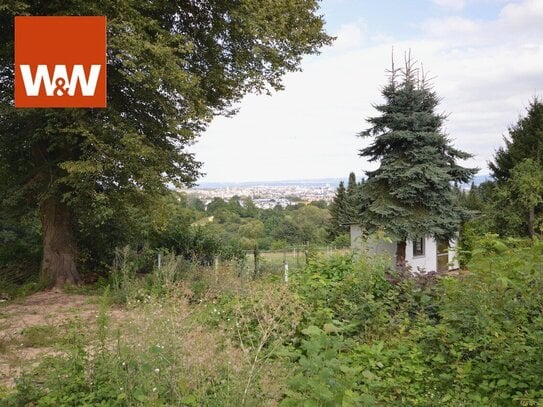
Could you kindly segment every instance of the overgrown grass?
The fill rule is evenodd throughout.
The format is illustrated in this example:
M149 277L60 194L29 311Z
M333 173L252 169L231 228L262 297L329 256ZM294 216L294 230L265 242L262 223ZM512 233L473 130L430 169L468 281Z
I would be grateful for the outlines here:
M0 275L0 302L7 302L15 300L26 297L36 292L43 290L47 287L47 283L36 276L29 277L24 283L15 283L8 279L4 279L2 275Z
M165 297L170 295L177 287L177 283L181 281L181 276L187 276L195 266L185 261L182 257L169 254L164 257L161 266L154 267L151 273L143 274L137 274L138 267L136 255L128 246L117 252L115 261L110 274L110 286L112 295L117 302L125 304L133 305L153 296L156 297Z
M61 342L63 339L63 335L60 328L52 325L38 325L32 326L23 329L20 341L20 344L25 347L49 347Z
M18 381L15 393L6 399L7 405L98 405L162 405L209 406L238 405L256 406L277 404L286 389L287 368L278 356L278 349L294 338L301 315L301 304L288 288L269 281L240 281L235 269L221 272L220 285L214 272L203 273L197 277L180 268L177 258L166 259L161 269L156 269L149 276L142 278L133 275L105 292L102 298L96 329L89 330L74 325L69 330L60 355L44 359L37 368L26 371ZM111 304L112 300L125 302L126 308L122 315L115 311L116 319L112 321ZM39 327L31 333L52 334ZM184 273L185 280L180 280L178 273ZM191 291L192 286L199 287L199 292Z
M7 405L116 405L255 406L272 405L295 406L382 406L535 406L543 404L543 316L543 243L538 241L503 241L487 235L475 243L467 275L412 277L391 272L385 260L346 257L313 258L305 269L293 274L289 286L272 276L257 280L240 278L236 267L218 272L187 267L173 257L145 278L130 274L130 263L119 263L110 291L103 293L96 329L90 331L73 324L63 344L63 354L43 360L39 366L22 374L14 393L4 398ZM112 300L126 304L123 313L110 309Z

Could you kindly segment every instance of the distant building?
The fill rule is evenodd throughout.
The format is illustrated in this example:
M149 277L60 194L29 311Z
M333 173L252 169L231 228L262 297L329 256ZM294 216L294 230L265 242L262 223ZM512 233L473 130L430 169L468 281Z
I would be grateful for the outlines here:
M410 267L412 272L420 273L437 272L444 272L460 268L457 256L457 240L448 241L437 241L431 237L422 237L418 239L406 241L405 254L405 264ZM388 241L384 239L372 238L364 239L362 226L358 224L350 224L351 249L355 253L364 253L380 255L390 257L391 265L396 267L398 244L394 241Z
M257 208L264 209L272 209L279 205L283 208L285 208L293 203L289 200L284 198L273 199L275 198L258 198L253 200L253 202Z

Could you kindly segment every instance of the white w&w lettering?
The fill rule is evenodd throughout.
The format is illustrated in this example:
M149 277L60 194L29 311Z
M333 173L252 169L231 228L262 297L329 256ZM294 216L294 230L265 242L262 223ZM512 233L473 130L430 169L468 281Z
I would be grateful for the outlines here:
M86 76L85 67L82 65L74 65L70 77L68 75L68 71L66 65L55 65L51 76L47 65L37 65L34 76L32 74L33 70L30 65L25 65L21 64L20 69L27 97L28 96L40 96L40 89L43 87L46 96L74 96L78 85L81 90L81 95L91 97L95 95L96 88L100 73L101 65L91 65L88 77Z

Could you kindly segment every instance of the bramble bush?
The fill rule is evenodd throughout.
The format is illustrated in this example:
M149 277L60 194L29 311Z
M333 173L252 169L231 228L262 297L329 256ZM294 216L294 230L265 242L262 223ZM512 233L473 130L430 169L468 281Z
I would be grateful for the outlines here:
M405 277L387 269L385 263L345 257L314 260L296 279L295 286L306 306L299 344L292 352L291 358L297 365L285 396L284 405L387 405L478 406L541 405L543 401L543 359L540 354L543 344L543 241L501 240L492 235L486 235L473 243L469 271L456 276Z

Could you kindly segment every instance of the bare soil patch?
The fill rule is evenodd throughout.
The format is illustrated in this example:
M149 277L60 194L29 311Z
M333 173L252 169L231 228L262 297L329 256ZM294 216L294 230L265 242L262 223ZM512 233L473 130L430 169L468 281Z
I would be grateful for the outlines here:
M36 293L19 302L14 302L0 305L0 386L10 387L14 385L14 381L22 369L32 366L45 355L52 355L59 352L47 341L52 341L55 333L60 331L71 321L77 319L81 321L84 326L95 326L93 322L96 318L98 311L98 297L94 296L75 294L70 294L57 290L50 290ZM40 337L40 333L43 333L45 337Z

